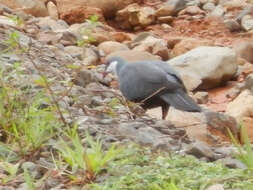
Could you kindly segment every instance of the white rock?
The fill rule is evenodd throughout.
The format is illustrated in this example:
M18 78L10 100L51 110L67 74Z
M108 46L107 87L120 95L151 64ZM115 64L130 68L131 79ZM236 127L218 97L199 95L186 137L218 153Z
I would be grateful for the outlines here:
M253 17L251 15L247 15L243 17L241 21L241 24L244 30L245 29L247 31L251 30L252 28L253 30Z
M239 96L238 96L231 102L227 105L226 113L236 118L237 122L241 122L242 121L244 117L253 117L253 94L248 90L243 90L245 91L241 92Z
M167 62L176 68L175 69L179 71L184 81L187 88L192 90L197 88L202 89L207 89L215 87L226 81L230 79L235 75L238 68L237 63L237 57L235 51L229 48L223 47L213 47L203 46L194 49L184 54L174 58ZM194 86L189 83L189 78L193 78L193 81L202 81L198 86Z
M47 7L49 15L52 19L58 20L58 12L57 7L54 3L50 1L49 3L48 1Z

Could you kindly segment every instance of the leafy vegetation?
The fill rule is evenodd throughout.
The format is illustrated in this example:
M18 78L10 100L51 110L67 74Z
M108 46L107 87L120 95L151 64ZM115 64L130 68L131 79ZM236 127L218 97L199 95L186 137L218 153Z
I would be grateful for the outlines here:
M97 190L112 190L116 189L129 190L164 190L170 189L191 190L205 190L209 185L220 183L224 184L224 188L227 189L231 188L233 189L240 188L238 189L249 190L253 188L253 173L249 171L238 169L230 169L225 167L218 163L210 163L202 162L191 156L170 155L167 153L152 153L148 148L143 150L135 146L129 146L124 153L121 158L116 161L110 163L108 171L110 177L103 183L89 185L88 189Z
M90 16L87 20L86 18L87 27L81 29L81 31L80 31L82 35L83 39L77 41L77 46L82 47L88 44L96 42L96 40L93 35L93 30L100 24L99 19L100 18L96 15L94 15Z

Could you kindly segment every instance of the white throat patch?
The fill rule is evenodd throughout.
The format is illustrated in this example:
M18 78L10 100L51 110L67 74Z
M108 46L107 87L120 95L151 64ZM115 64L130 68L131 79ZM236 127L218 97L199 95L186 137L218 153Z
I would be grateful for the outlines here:
M116 69L116 67L118 63L118 61L112 61L106 70L108 72L114 72L112 73L117 74Z

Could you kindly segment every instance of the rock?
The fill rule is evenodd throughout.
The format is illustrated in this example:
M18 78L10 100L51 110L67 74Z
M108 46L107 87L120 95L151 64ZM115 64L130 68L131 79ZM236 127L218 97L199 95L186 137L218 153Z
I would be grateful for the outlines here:
M39 18L37 25L43 30L47 30L49 29L55 32L62 31L67 29L67 27L59 22L49 17L43 17Z
M198 7L196 6L188 6L188 7L179 12L178 15L205 15L205 12Z
M253 133L252 129L253 117L253 95L249 90L245 90L238 95L234 100L227 105L226 112L227 114L232 116L235 117L238 123L241 123L247 128L250 139L253 140Z
M39 17L48 16L48 12L46 7L44 3L40 0L0 0L0 3L5 5L9 7L10 8L17 10L21 10L28 14L30 14L34 16Z
M55 19L53 20L58 20L58 13L57 6L51 1L47 3L47 7L50 18Z
M106 57L107 60L109 57L118 56L124 58L122 59L127 59L129 61L133 61L150 60L160 60L158 56L153 55L147 52L140 51L128 50L125 50L121 51L116 51L112 53L107 56Z
M156 12L156 16L158 17L163 16L173 16L177 14L178 12L186 7L186 3L188 3L184 0L167 0L167 2L162 5Z
M111 35L114 40L121 43L126 41L130 41L131 39L130 35L126 34L128 33L120 32L111 32Z
M64 20L69 24L78 23L82 23L91 16L95 15L98 16L99 20L104 20L104 18L101 9L93 7L85 6L81 6L83 7L77 7L72 9L68 11L64 11L63 13L60 13L60 18Z
M235 20L240 23L243 17L247 15L250 15L251 14L253 10L253 6L251 5L249 6L248 6L244 8L243 9L238 15Z
M240 161L239 160L228 157L227 158L221 159L219 159L219 163L220 162L224 165L229 168L231 168L235 169L235 168L239 169L243 169L243 170L247 169L247 166L246 166Z
M23 169L27 169L27 170L32 177L37 179L41 177L40 168L40 167L32 162L24 162L22 165L22 169L25 170Z
M245 82L245 88L251 91L252 93L253 91L253 74L250 74L246 77Z
M166 119L172 123L176 128L185 129L186 133L190 140L203 142L214 147L224 141L226 142L231 140L227 132L227 129L230 129L235 136L237 135L238 131L237 124L234 118L228 115L223 114L214 112L206 111L202 113L196 113L184 112L176 109L172 107L170 107L168 115ZM152 117L161 118L161 112L160 108L156 108L147 111L147 114Z
M206 104L208 101L208 92L198 92L194 94L194 98L198 104Z
M98 49L100 53L101 55L101 52L104 56L108 56L107 55L116 51L127 50L129 50L129 48L125 45L121 43L112 41L108 41L101 43L98 47Z
M43 42L47 44L55 44L59 43L60 40L62 36L63 35L59 34L57 35L56 33L52 32L39 32L36 37L38 41Z
M224 23L227 28L232 32L239 31L241 28L240 24L235 20L233 19L226 19L228 20L224 20Z
M187 154L190 154L196 156L197 158L201 158L204 157L209 159L213 161L214 159L214 153L210 147L206 144L202 142L198 141L195 142L189 145L188 149L186 151Z
M212 42L208 40L203 40L191 38L183 38L185 39L181 39L180 42L177 43L173 48L170 55L172 56L170 57L175 57L183 54L195 48L202 46L211 46L212 44Z
M226 13L225 12L224 8L220 5L216 6L214 10L210 13L210 16L217 17L224 17L222 16Z
M182 55L175 57L167 62L176 68L175 69L179 71L188 90L190 86L192 90L193 85L188 83L187 78L194 77L196 82L200 79L201 83L193 89L207 89L215 87L229 80L236 74L238 66L237 65L237 58L236 54L232 49L224 47L204 47L199 47L192 50Z
M141 6L136 3L134 4L132 4L117 12L116 19L117 22L120 23L119 27L123 29L132 29L135 27L144 27L154 23L155 19L155 12L153 8L149 7Z
M246 16L242 17L241 23L242 27L245 31L248 31L253 29L253 17L250 15L244 15Z
M100 59L100 56L98 51L95 47L91 46L92 47L83 47L83 53L82 55L83 65L97 65Z
M202 8L203 8L203 10L210 12L212 12L215 8L215 4L211 2L206 2L208 3L204 4Z
M93 82L96 82L97 80L92 71L83 69L84 70L78 71L78 72L76 76L75 75L74 83L79 86L85 87L89 84Z
M135 51L146 51L154 55L158 55L159 56L164 60L168 60L169 56L169 51L167 47L167 42L165 40L156 38L152 36L148 36L148 37L138 43L136 41L135 45L137 45L132 49Z
M217 185L212 185L206 189L204 190L224 190L224 188L222 184L215 184Z
M141 122L135 121L132 122L122 123L117 126L117 130L119 134L138 143L145 145L149 145L156 149L160 148L168 150L178 150L181 148L177 145L179 145L179 141L175 140L176 139L184 136L185 134L175 128L168 122L165 123L167 124L159 124L147 125ZM166 138L161 138L164 134L158 130L155 129L159 127L165 128L162 130L167 130L166 134L167 132ZM173 135L175 139L171 139L173 138Z
M249 62L253 63L253 42L249 42L246 41L237 43L235 45L234 44L236 52L238 56L248 61Z
M157 20L161 23L171 23L173 21L173 17L171 16L160 16L162 17L158 17Z
M16 26L16 23L12 20L9 18L5 16L1 16L0 14L0 24L5 25Z
M115 16L116 12L121 9L122 9L128 5L134 3L138 2L138 0L127 0L123 1L119 0L74 0L76 1L68 0L56 0L57 4L58 10L60 14L61 15L65 14L71 10L79 9L83 7L91 7L100 9L105 17L108 18ZM89 11L88 9L85 10Z
M71 55L73 58L77 58L81 60L82 59L83 49L83 48L75 46L66 46L65 48L64 46L64 51Z

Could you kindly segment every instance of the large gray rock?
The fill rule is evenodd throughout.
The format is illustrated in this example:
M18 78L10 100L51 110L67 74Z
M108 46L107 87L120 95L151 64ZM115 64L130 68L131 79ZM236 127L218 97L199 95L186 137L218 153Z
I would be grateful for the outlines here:
M204 47L199 47L192 50L180 56L173 58L167 62L176 68L175 69L179 71L184 81L186 86L188 90L201 89L208 89L219 86L220 84L225 82L232 78L236 73L238 67L237 64L237 57L235 51L229 48L223 47L214 47L202 46ZM194 84L191 84L193 80Z

